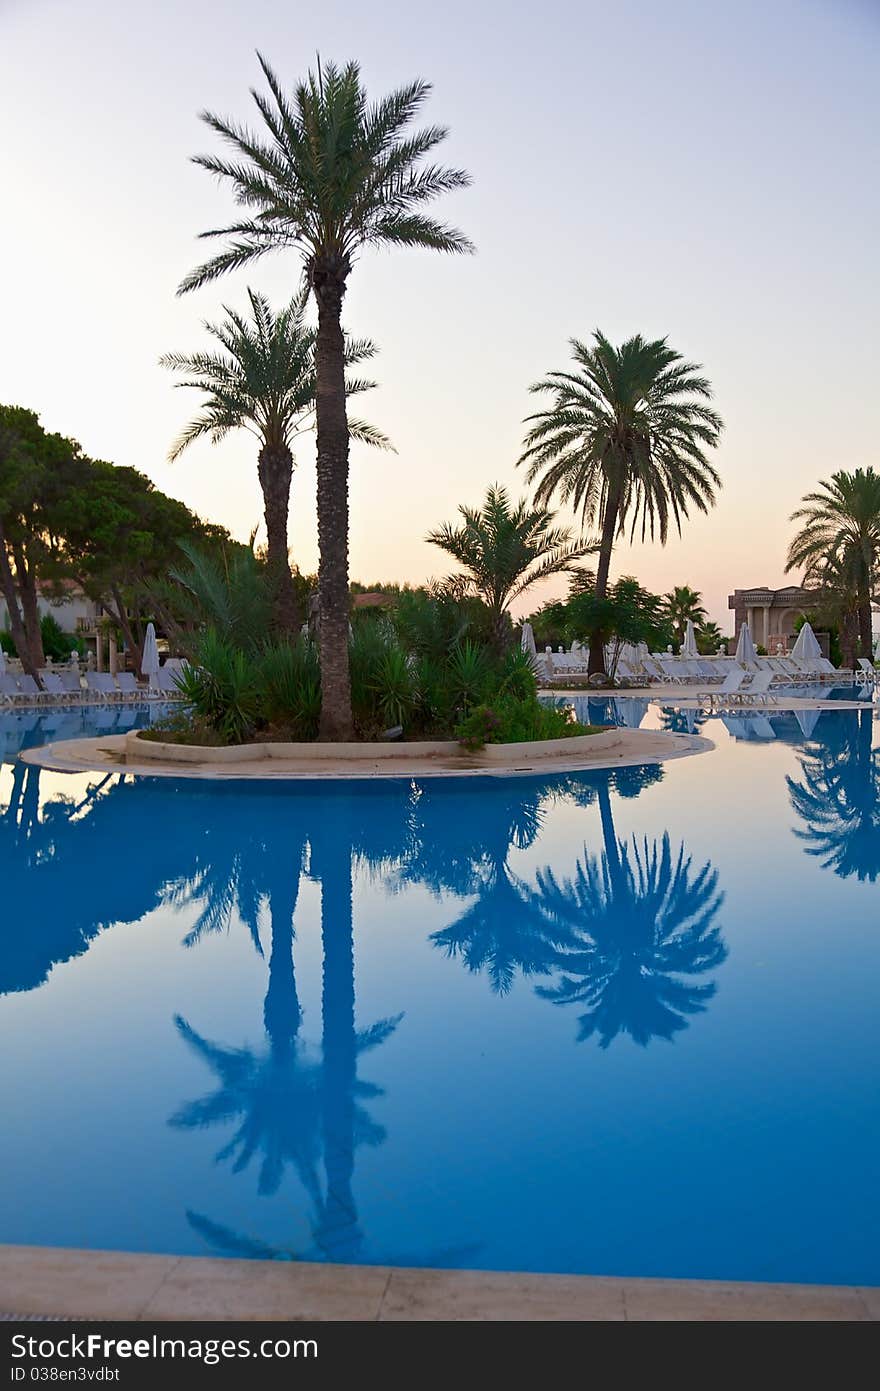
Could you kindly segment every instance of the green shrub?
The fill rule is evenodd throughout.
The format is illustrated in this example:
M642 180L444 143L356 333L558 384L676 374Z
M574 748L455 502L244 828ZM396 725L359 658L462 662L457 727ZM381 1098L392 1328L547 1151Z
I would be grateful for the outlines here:
M82 643L73 635L64 631L53 614L47 612L41 619L40 623L44 653L47 659L53 661L63 661L68 659L73 651L81 651Z
M509 694L523 701L537 696L537 684L535 670L531 657L521 648L511 648L501 662L497 675L499 692Z
M14 641L11 634L8 630L0 630L0 647L4 654L15 657L17 653Z
M377 687L378 672L393 635L384 622L357 620L354 626L349 644L349 661L352 707L356 722L360 727L373 728L380 720Z
M295 739L311 740L316 736L320 717L320 669L317 649L309 639L301 638L293 643L282 641L265 647L259 661L257 677L265 717L270 724L287 727Z
M185 666L177 680L184 699L196 721L201 721L227 744L245 743L262 722L263 712L258 665L211 628L200 637L194 664Z
M562 738L592 733L594 727L578 724L570 707L559 708L541 702L534 696L522 699L512 695L502 695L491 703L475 706L460 722L455 731L456 737L466 747L472 750L480 749L487 743L510 743Z
M385 728L405 725L416 708L418 695L416 669L408 655L399 645L387 647L379 660L373 683L373 690L376 696L378 712Z
M452 708L458 711L466 712L485 697L492 672L492 663L489 649L476 643L468 638L453 648L447 663L446 680Z

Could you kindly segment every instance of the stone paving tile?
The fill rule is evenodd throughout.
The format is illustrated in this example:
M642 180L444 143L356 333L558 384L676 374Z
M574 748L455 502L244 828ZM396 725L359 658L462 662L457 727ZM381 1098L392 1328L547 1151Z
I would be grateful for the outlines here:
M335 1265L208 1258L183 1258L177 1262L150 1299L142 1315L143 1319L217 1320L376 1320L390 1271L384 1267Z
M0 1312L63 1317L136 1318L179 1261L177 1257L56 1248L0 1246Z
M865 1301L860 1292L850 1287L748 1283L734 1284L695 1281L629 1280L625 1282L626 1317L630 1320L655 1321L687 1320L692 1321L864 1321L870 1317Z
M435 1320L450 1321L515 1320L570 1320L615 1321L624 1319L623 1281L579 1277L458 1271L393 1269L379 1315L380 1320Z
M859 1287L856 1292L863 1301L867 1311L868 1316L873 1320L880 1320L880 1288L874 1287Z

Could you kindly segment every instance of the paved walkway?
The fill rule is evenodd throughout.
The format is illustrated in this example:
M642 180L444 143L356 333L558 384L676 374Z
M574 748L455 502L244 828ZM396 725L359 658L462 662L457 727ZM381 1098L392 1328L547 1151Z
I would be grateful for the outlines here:
M583 1277L175 1257L35 1247L0 1246L0 1314L42 1318L129 1320L288 1320L301 1321L384 1320L771 1321L880 1321L880 1288Z

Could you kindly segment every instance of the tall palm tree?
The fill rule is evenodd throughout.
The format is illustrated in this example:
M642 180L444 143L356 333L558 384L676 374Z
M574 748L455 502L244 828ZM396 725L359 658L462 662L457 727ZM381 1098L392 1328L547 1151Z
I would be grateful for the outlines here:
M426 539L451 555L462 566L463 574L451 578L464 589L478 595L488 607L497 646L503 647L507 618L511 604L540 579L569 570L593 548L573 540L570 528L554 527L555 514L544 506L530 506L526 498L512 505L506 489L496 484L487 490L485 501L479 509L459 507L463 525L445 524L427 535Z
M683 643L688 620L693 622L695 628L700 628L706 621L706 611L702 603L702 594L686 585L674 587L672 591L664 596L666 614L672 626L679 643Z
M721 480L707 455L717 445L722 426L721 418L707 403L712 397L711 385L698 366L687 362L662 339L650 341L638 335L616 347L597 329L592 347L573 338L574 370L552 372L529 389L536 393L551 393L552 406L529 417L521 463L526 464L528 481L538 480L535 500L546 505L556 494L580 514L584 527L597 525L600 532L595 592L600 601L606 597L613 544L630 523L630 540L638 533L666 542L671 520L679 532L691 506L705 513L713 503ZM590 646L590 673L605 672L604 633L595 633Z
M447 135L443 127L408 130L427 98L430 86L419 79L369 105L357 63L320 65L288 96L264 57L258 57L269 92L251 91L263 125L262 134L210 112L203 113L204 122L234 150L230 160L212 155L197 156L195 162L229 184L246 215L232 224L201 235L226 240L226 248L186 276L180 291L192 290L273 250L296 247L302 256L306 283L317 303L316 370L317 487L322 696L321 736L326 739L351 739L353 732L348 661L348 476L349 424L346 411L345 342L341 322L342 302L355 256L365 247L389 245L418 246L451 253L472 250L462 233L429 217L422 209L438 195L467 186L465 171L423 162Z
M802 523L789 548L786 570L805 567L809 572L832 558L850 570L857 591L861 656L872 656L872 601L880 581L880 475L870 467L852 472L838 471L828 480L821 480L817 490L805 495L790 520Z
M259 443L258 476L263 497L267 544L267 554L276 628L292 632L300 622L288 556L288 509L294 461L293 447L296 436L314 428L316 392L315 365L315 331L304 322L305 300L301 294L275 314L264 296L249 288L250 317L225 307L226 318L221 324L205 323L204 328L220 346L220 351L165 354L160 364L185 376L174 385L200 391L204 398L200 412L185 427L168 454L173 462L193 442L206 436L216 444L237 428L249 431ZM346 341L345 366L350 367L374 356L376 349L369 341ZM349 431L353 438L387 448L386 437L360 420L349 421ZM374 382L348 378L345 389L349 395L370 389Z

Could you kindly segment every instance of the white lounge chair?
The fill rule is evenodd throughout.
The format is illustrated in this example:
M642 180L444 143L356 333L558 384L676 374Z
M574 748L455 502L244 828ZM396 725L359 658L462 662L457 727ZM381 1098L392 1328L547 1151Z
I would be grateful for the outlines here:
M701 702L707 702L711 711L725 704L733 704L738 703L738 697L746 675L745 670L737 664L726 676L720 687L712 690L699 693L698 698Z
M33 676L27 673L23 673L17 677L19 694L23 702L44 703L46 699L46 695Z
M118 672L116 678L117 687L120 694L125 698L133 696L140 698L142 692L133 673L127 672Z
M59 678L62 686L66 694L75 698L81 700L83 693L81 679L78 670L71 669L59 673Z
M113 677L110 673L88 672L85 678L87 692L100 703L104 703L117 699L118 693Z
M667 683L679 685L684 683L684 674L681 669L671 665L676 659L662 656L655 654L654 659L661 672L661 679Z
M863 676L873 681L878 680L878 670L868 658L860 657L857 660L858 667Z
M756 674L746 689L740 693L740 703L752 706L759 705L778 704L778 697L769 690L774 677L773 671L763 671Z
M176 679L181 671L162 667L159 671L157 679L157 690L164 695L172 695L179 696L181 693Z

